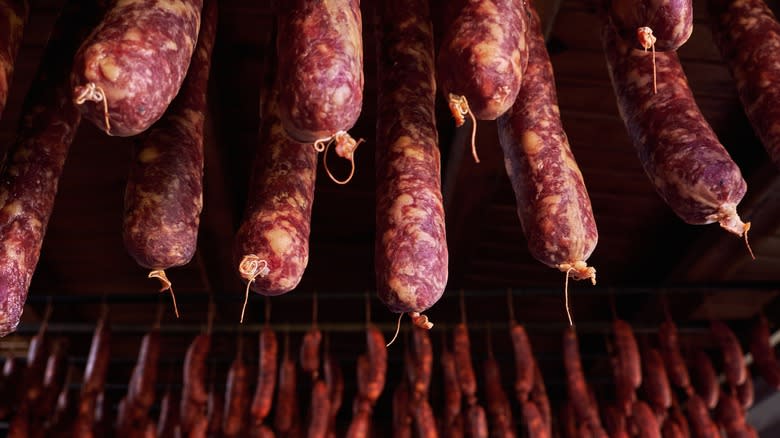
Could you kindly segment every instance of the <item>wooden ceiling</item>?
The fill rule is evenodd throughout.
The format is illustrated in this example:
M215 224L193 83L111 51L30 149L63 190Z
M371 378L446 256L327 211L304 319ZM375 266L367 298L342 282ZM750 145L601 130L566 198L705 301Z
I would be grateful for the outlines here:
M739 209L744 219L752 221L751 242L757 258L751 262L742 241L713 226L693 226L682 223L660 200L641 168L617 111L599 40L600 22L593 10L580 0L547 0L543 3L563 122L590 194L601 238L590 262L598 271L598 286L571 284L573 312L582 333L590 334L586 360L603 358L603 341L613 309L648 334L663 317L663 296L672 315L684 325L687 343L709 345L702 320L709 318L743 319L762 308L779 309L775 294L780 284L780 179L746 121L729 74L712 42L702 2L694 0L695 26L691 40L678 51L698 104L748 180L748 193ZM565 320L562 304L563 275L531 258L515 211L514 198L503 164L494 123L480 121L477 140L482 163L476 165L465 151L466 128L456 131L442 101L438 113L450 263L449 291L429 315L444 328L460 319L458 290L465 290L468 318L474 327L502 326L507 317L505 290L511 289L517 318L528 324L537 354L549 364L553 392L560 367L560 330ZM83 123L68 159L20 331L29 335L51 295L54 305L53 322L62 324L62 332L87 336L103 299L110 304L112 323L126 335L117 345L116 360L132 363L142 331L156 318L157 287L125 252L121 237L122 204L132 139L107 137L88 123ZM207 121L205 191L198 252L190 265L169 271L183 313L179 322L166 313L165 322L171 329L165 356L175 367L193 333L183 327L205 323L210 294L216 303L216 321L227 335L235 332L244 289L231 262L231 244L245 201L249 162L257 141L260 84L274 18L268 1L221 0L219 26L210 85L210 113ZM375 57L372 23L373 1L363 1L366 89L362 115L352 134L368 141L356 151L357 173L348 186L335 185L320 171L315 194L309 264L298 290L273 300L272 320L281 324L308 324L311 296L317 291L320 323L333 328L332 346L350 362L363 347L360 335L354 332L364 319L364 296L373 290L374 192ZM0 144L8 145L14 136L20 108L62 0L33 0L31 17L17 63L7 108L0 124ZM443 32L446 0L431 0L437 37ZM373 298L372 318L389 328L396 319ZM253 295L249 305L249 321L262 321L263 299ZM506 344L496 354L508 354L506 335L495 334L494 344ZM223 347L226 361L233 347ZM117 369L116 381L127 375Z

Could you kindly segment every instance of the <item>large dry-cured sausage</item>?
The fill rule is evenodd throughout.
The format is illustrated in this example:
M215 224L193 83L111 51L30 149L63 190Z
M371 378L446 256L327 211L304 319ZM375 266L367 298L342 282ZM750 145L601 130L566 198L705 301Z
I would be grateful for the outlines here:
M739 169L719 141L697 106L676 52L660 52L655 55L658 81L657 93L650 86L653 75L653 64L646 61L650 55L619 40L611 25L607 23L603 26L602 39L607 61L608 70L617 100L619 111L645 171L661 197L682 220L691 224L707 224L717 222L725 229L741 237L749 227L737 215L737 206L746 192L746 184Z
M326 1L297 0L283 3L278 22L277 50L279 55L277 77L285 79L281 82L279 106L281 123L290 139L303 143L336 141L336 152L342 157L351 159L356 143L346 132L354 125L361 111L364 81L363 70L362 21L359 0L332 0Z
M54 206L54 199L67 154L81 119L79 111L71 101L68 79L76 49L92 24L98 20L101 9L90 1L79 2L73 1L67 4L56 24L23 106L16 138L7 151L0 173L0 253L14 255L0 260L0 337L14 331L20 320L32 276L35 270L48 221Z
M250 413L255 423L259 424L265 419L271 410L276 379L278 351L278 345L276 336L272 328L267 326L260 331L259 340L258 377L254 395L250 409Z
M560 119L552 68L536 12L530 7L528 41L529 63L518 98L509 111L498 119L499 141L503 150L505 165L515 194L518 215L532 255L542 263L560 270L576 280L588 278L595 283L596 273L594 268L587 266L586 261L595 248L598 238L598 234L588 194L580 171L575 161Z
M317 159L314 148L289 140L283 131L279 116L276 91L272 91L263 105L264 118L261 129L259 143L252 166L248 198L243 220L235 238L234 257L240 275L255 292L271 296L278 295L291 291L300 281L309 259L309 238Z
M622 38L628 42L638 42L637 47L662 51L676 50L687 41L693 31L693 13L692 0L610 0L610 14L613 22Z
M0 36L0 117L1 119L6 102L9 88L13 74L15 60L22 38L24 29L29 13L29 5L28 0L2 0L0 3Z
M204 124L207 107L206 100L211 59L217 24L217 1L205 1L203 5L202 22L196 48L185 79L178 94L162 118L152 126L142 141L134 142L133 156L124 196L123 238L125 247L138 264L152 271L151 275L162 279L164 288L170 287L163 269L184 265L191 260L195 252L202 204L203 154Z
M780 98L780 63L778 63L777 48L780 44L780 25L773 13L763 0L708 0L707 2L714 39L735 80L738 94L749 120L773 162L780 167L780 137L778 127L780 120L780 108L775 104Z
M112 4L102 21L83 43L76 54L71 78L72 98L86 118L110 135L129 136L143 132L162 116L178 92L185 77L195 48L199 30L203 0L124 0Z
M375 256L377 295L392 312L423 312L437 302L442 295L448 278L448 257L440 174L440 156L435 116L436 85L434 71L433 34L427 0L383 1L381 31L378 41L378 109L376 149L376 225Z
M508 110L517 97L524 79L524 72L529 61L529 50L526 40L528 23L526 2L519 0L467 0L454 20L449 26L440 47L437 62L438 79L443 93L448 100L454 115L463 115L470 111L476 119L494 120ZM466 104L465 108L460 107L462 102Z

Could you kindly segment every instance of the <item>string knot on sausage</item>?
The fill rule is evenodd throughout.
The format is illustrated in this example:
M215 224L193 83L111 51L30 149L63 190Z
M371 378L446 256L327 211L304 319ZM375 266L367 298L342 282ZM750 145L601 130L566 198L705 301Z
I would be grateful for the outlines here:
M81 105L88 101L92 101L98 103L103 103L104 120L106 128L106 132L110 135L111 127L106 94L102 88L94 83L91 82L83 86L79 86L75 87L74 92L75 96L74 101L75 105Z
M241 276L247 280L247 285L245 293L245 298L241 315L240 322L243 322L244 315L248 299L250 286L258 276L262 278L266 277L270 272L267 260L261 259L257 255L251 254L243 257L239 265L239 272Z
M476 163L480 163L476 150L475 140L476 132L476 119L472 111L470 110L467 99L465 96L449 93L448 98L448 102L449 108L456 123L456 127L462 126L465 122L465 116L467 115L471 118L472 124L471 147L473 157Z
M366 140L362 139L356 140L345 131L339 131L332 136L316 140L313 144L314 149L318 152L323 153L323 165L328 175L334 183L342 185L346 184L351 180L354 175L355 170L354 153L358 146ZM343 180L337 179L331 172L327 163L327 150L335 142L335 152L340 157L349 160L351 168L349 175Z

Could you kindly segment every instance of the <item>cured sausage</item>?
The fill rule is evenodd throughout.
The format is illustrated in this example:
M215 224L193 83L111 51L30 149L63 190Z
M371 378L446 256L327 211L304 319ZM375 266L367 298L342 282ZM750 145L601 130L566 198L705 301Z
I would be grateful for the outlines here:
M558 269L574 279L590 279L595 285L596 271L585 262L597 245L598 234L588 194L580 171L575 161L562 126L554 82L553 71L536 12L529 6L530 13L528 39L529 63L520 92L512 107L498 119L498 136L504 155L505 166L515 194L518 215L532 256L546 265Z
M417 432L417 436L429 438L438 438L439 434L436 428L436 422L434 417L433 410L427 399L422 399L416 403L414 418Z
M280 122L277 101L278 94L275 90L270 93L263 110L264 118L261 129L259 143L252 166L246 207L243 219L235 238L234 257L240 275L254 292L272 296L283 294L295 288L300 281L308 261L309 252L308 248L317 159L316 152L312 148L288 139L285 135Z
M564 401L562 405L561 404L560 417L561 429L563 437L568 438L578 438L578 430L576 413L571 401Z
M328 431L330 416L330 402L327 384L322 380L316 380L313 385L312 389L310 415L310 420L307 433L307 438L325 438Z
M0 2L0 30L0 117L1 119L6 102L9 88L13 74L15 60L22 38L24 29L29 13L29 5L28 0L4 0Z
M414 351L415 378L413 383L413 390L416 398L426 397L429 389L432 374L433 360L433 349L428 330L418 326L414 326L412 330L412 344Z
M442 369L443 380L444 406L443 420L446 425L450 425L461 412L461 403L462 395L459 382L454 356L445 346L441 354L440 361Z
M569 400L578 420L584 423L595 424L599 424L598 415L591 401L582 367L579 350L577 335L573 328L570 326L564 330L563 339L563 349L564 365L567 377L567 385Z
M619 355L613 355L610 359L612 367L616 394L616 399L618 407L622 411L624 415L630 415L632 407L636 399L636 392L630 380L625 374L625 368L621 363Z
M320 346L322 339L322 334L320 330L315 327L313 327L305 333L301 344L300 357L301 367L304 372L311 374L312 378L316 379L319 373L320 355Z
M534 359L534 377L532 389L530 395L530 400L535 403L546 426L547 434L552 437L552 415L550 403L543 377L539 367Z
M612 21L621 37L628 42L637 42L636 46L645 49L649 49L653 46L653 50L664 51L671 51L676 50L688 40L693 30L693 9L691 0L610 0L610 14Z
M748 370L747 376L744 383L736 387L736 396L740 403L743 409L747 410L753 405L755 396L753 381L752 376Z
M770 341L770 334L769 323L764 315L760 315L753 325L750 336L750 351L753 357L758 372L771 387L780 389L780 365L776 358L774 349Z
M412 438L412 432L411 397L408 384L403 381L397 385L394 391L392 400L393 436L400 438Z
M161 400L159 418L157 426L157 436L160 438L176 438L176 432L180 430L179 415L179 411L177 407L179 404L178 395L167 390Z
M629 438L625 414L621 409L614 405L607 405L603 411L605 429L609 434L610 437L615 438Z
M221 432L224 406L224 398L223 394L212 390L208 395L207 414L208 422L207 435L213 437L218 437Z
M16 398L19 402L28 404L34 402L42 392L45 369L47 360L47 323L43 322L39 330L30 340L28 347L26 359L26 366L23 371L22 384L19 388L20 392Z
M667 420L663 424L661 431L661 436L664 438L684 438L688 437L676 422Z
M53 348L48 357L46 364L42 382L42 389L40 395L36 398L32 412L33 417L36 422L38 428L42 428L45 422L49 420L56 406L57 400L66 379L67 366L67 350L65 341L54 342Z
M75 51L92 24L98 20L101 9L91 2L70 1L65 7L56 23L37 71L24 102L15 141L9 146L0 174L0 253L14 255L14 257L4 257L0 263L0 337L14 331L20 320L32 276L35 270L48 221L53 209L58 184L67 154L81 119L80 113L70 99L68 79Z
M660 324L658 337L660 349L665 364L668 377L673 384L682 389L689 395L692 391L688 370L680 351L679 340L677 329L675 325L670 319Z
M376 225L375 256L377 295L392 312L423 312L437 302L443 294L448 277L448 256L440 173L440 155L435 115L436 91L432 28L427 0L382 1L381 35L378 40L378 106L376 148Z
M613 330L615 339L614 343L620 366L623 368L622 375L634 389L638 388L642 382L642 372L640 354L635 336L630 324L622 320L617 319L613 321Z
M711 418L706 404L698 395L694 394L689 397L687 404L688 416L689 417L692 436L699 438L719 438L720 434L717 427Z
M670 412L666 422L668 423L672 422L676 424L682 432L683 437L692 437L689 423L679 406L675 404L675 406Z
M343 401L344 385L344 378L338 360L328 351L326 351L323 364L323 369L324 379L328 389L330 403L329 426L329 434L332 432L335 436L335 420Z
M387 368L387 354L386 343L380 330L375 326L369 325L366 330L367 354L368 363L367 398L373 404L379 397L384 387L385 383Z
M441 44L437 61L437 71L441 88L457 120L470 111L479 120L494 120L508 110L517 97L524 80L524 73L527 65L532 63L529 59L529 48L526 39L528 24L526 2L519 0L467 0L448 29Z
M694 355L693 361L693 365L696 372L694 375L694 387L697 393L705 404L707 408L712 409L716 407L720 393L720 388L714 367L707 353L701 350L697 350Z
M729 385L735 388L743 383L747 377L747 368L744 359L744 354L738 339L731 329L724 323L720 321L711 321L711 331L723 354L723 360L724 372Z
M157 380L158 368L158 364L160 353L160 335L159 328L155 328L143 337L139 351L137 361L130 378L128 393L127 397L132 403L143 407L147 409L151 407L155 399L155 387Z
M661 438L661 433L660 426L652 409L648 404L640 400L639 400L634 403L632 410L632 415L631 419L639 433L637 436L641 438Z
M356 400L357 404L354 410L354 415L346 434L346 438L366 438L370 436L370 425L372 409L370 403L366 400Z
M217 28L217 1L203 1L202 22L196 47L186 76L179 92L162 118L154 124L142 140L134 143L133 156L124 196L123 237L125 247L138 264L153 271L148 275L162 280L164 289L170 288L164 269L186 264L192 259L196 248L200 213L202 208L203 152L204 121L207 108L207 92L211 58ZM146 24L135 22L139 31ZM185 9L187 4L196 2L184 2L180 5Z
M211 336L207 333L201 333L193 339L185 355L183 370L183 382L181 398L180 415L183 430L187 432L201 415L205 415L208 403L209 395L205 382L206 374L206 360L211 347Z
M467 410L467 429L471 438L488 438L488 426L484 409L476 403L472 403Z
M110 326L107 320L107 316L103 315L99 320L93 333L82 385L81 390L81 396L82 400L87 397L96 399L97 395L103 391L110 360L110 351L111 333Z
M240 348L238 354L234 360L228 372L226 386L225 404L222 428L223 436L228 437L236 437L241 435L244 419L244 415L247 402L249 397L247 384L248 372L243 360Z
M295 411L296 393L296 369L295 362L286 354L279 367L279 373L277 393L275 408L274 427L277 433L283 434L291 429L293 425Z
M535 374L536 366L530 342L525 328L521 324L512 323L510 330L510 335L514 354L515 374L515 384L514 386L517 399L521 403L527 400L535 384Z
M491 429L495 435L507 438L516 436L513 429L513 422L511 408L509 401L506 394L503 389L502 384L499 363L494 357L490 356L483 362L484 383L487 408L487 413L489 417Z
M536 404L531 401L524 401L522 404L522 415L528 432L527 436L537 438L547 438L551 437L550 430Z
M76 54L71 78L72 96L85 118L110 135L129 136L143 132L162 116L178 92L185 77L195 48L199 30L203 0L162 1L128 0L113 4L100 23L83 43Z
M780 24L766 3L761 0L708 0L707 3L714 40L736 83L737 92L746 114L755 132L762 142L770 158L776 165L780 167L780 137L776 127L780 120L780 111L774 103L780 98L780 87L778 81L780 70L775 48L780 44Z
M364 81L363 70L362 21L359 0L339 0L324 2L309 0L297 0L284 3L279 15L277 41L278 61L277 78L285 78L281 83L279 106L281 123L287 135L296 142L322 144L332 141L336 141L336 152L344 158L352 159L352 155L357 144L346 132L354 125L361 111Z
M457 381L461 392L466 399L468 404L471 405L476 401L476 380L471 360L470 341L467 327L464 323L460 323L453 329L453 356L457 377Z
M260 331L259 340L258 376L257 383L252 403L250 409L250 413L255 424L262 423L271 410L273 398L273 394L276 383L278 348L277 338L274 332L270 327L266 326Z
M664 412L672 405L672 394L662 357L659 351L654 348L648 348L643 351L644 372L643 387L646 396L646 400L656 412Z
M739 169L719 141L697 106L676 52L663 52L655 54L658 85L656 94L647 84L652 82L653 67L646 59L650 54L634 49L618 39L612 27L608 24L603 27L602 37L609 73L621 115L645 171L661 197L682 220L690 224L706 224L718 222L721 227L739 236L743 235L750 226L742 222L737 213L737 206L746 192L746 184Z

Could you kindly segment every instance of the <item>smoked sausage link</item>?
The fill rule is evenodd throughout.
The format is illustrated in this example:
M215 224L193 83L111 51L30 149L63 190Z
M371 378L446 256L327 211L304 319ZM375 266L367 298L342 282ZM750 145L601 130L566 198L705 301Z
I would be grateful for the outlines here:
M622 320L616 319L613 323L613 328L615 339L615 344L616 352L619 358L619 362L623 369L623 375L635 390L642 384L642 373L640 353L634 333L629 323Z
M589 278L595 284L596 269L587 266L586 261L596 247L598 234L588 194L580 171L575 161L560 119L552 67L541 30L538 15L530 8L528 40L529 62L521 90L511 109L498 119L499 142L503 150L505 164L515 195L518 215L532 256L546 265L560 270L575 279Z
M202 207L204 158L203 153L204 125L207 109L207 93L212 51L216 35L217 21L217 1L207 1L203 3L202 21L196 47L187 74L177 95L162 118L154 124L142 140L134 143L133 152L134 159L131 164L124 199L123 238L125 247L138 264L148 269L161 270L186 264L194 257Z
M761 315L753 325L750 336L750 350L755 362L758 372L770 386L775 388L780 389L780 364L777 360L774 349L770 342L770 333L769 324L765 316Z
M675 325L670 319L660 324L658 337L660 349L666 368L669 379L673 384L682 389L688 394L692 391L688 370L684 360L681 354L677 329Z
M521 324L511 324L510 333L514 353L515 373L515 384L514 386L517 399L521 403L528 399L535 383L535 363L531 346L526 330Z
M114 3L98 26L83 43L75 57L71 79L72 97L86 118L110 135L131 136L143 132L162 116L178 92L190 64L198 36L203 0L162 0L155 2L140 0L128 0Z
M362 21L359 0L335 0L326 2L313 0L295 0L280 3L282 10L279 15L277 39L278 65L277 76L280 80L279 116L287 136L297 142L310 143L331 137L338 133L347 131L354 125L361 111L364 81L363 70Z
M161 342L159 329L155 328L143 337L139 351L137 361L132 373L129 385L128 394L128 400L147 409L151 407L155 399L155 387L157 379Z
M56 23L29 91L25 98L15 141L9 146L0 174L0 253L13 255L0 260L0 337L15 330L21 317L29 286L39 258L42 242L53 207L59 181L69 149L81 119L80 113L70 98L68 77L73 61L73 56L87 31L97 21L102 10L90 1L71 1L65 7Z
M644 169L660 196L681 219L690 224L706 224L718 222L722 228L741 236L749 228L737 215L737 206L746 192L746 184L739 169L720 142L697 106L676 52L659 52L654 55L658 86L655 94L652 86L653 64L650 60L651 53L636 49L619 40L612 26L608 23L603 26L602 38L609 72L620 113Z
M780 24L764 0L708 0L707 3L714 40L736 83L737 92L749 121L774 164L780 167L780 135L777 127L780 122L780 108L775 104L780 98L780 69L776 47L780 46Z
M703 350L697 350L694 355L693 361L693 365L696 372L693 376L694 378L694 386L697 393L708 409L713 409L716 407L720 393L720 387L715 369L709 356Z
M744 354L738 339L732 330L724 323L720 321L712 321L711 326L711 331L715 339L719 345L723 355L723 360L724 372L729 385L735 388L743 383L747 377L747 367L744 360Z
M29 5L28 0L2 0L0 3L0 35L0 118L2 118L3 111L7 100L8 91L13 74L15 60L22 38L24 29L29 13Z
M528 24L526 2L519 0L467 0L454 21L449 27L441 44L437 61L437 72L443 95L451 100L452 95L465 97L469 108L475 117L482 120L494 120L508 110L517 97L524 79L523 75L529 60L526 38Z
M448 277L448 255L440 174L440 155L435 115L436 90L433 45L433 33L427 0L404 0L400 1L383 1L381 31L378 43L378 108L376 148L376 221L375 260L377 295L392 312L422 312L437 302L443 294Z
M259 340L258 378L254 396L250 410L252 416L255 423L261 423L267 416L271 409L273 398L273 394L276 382L278 347L277 339L273 330L269 327L265 327L260 331Z

